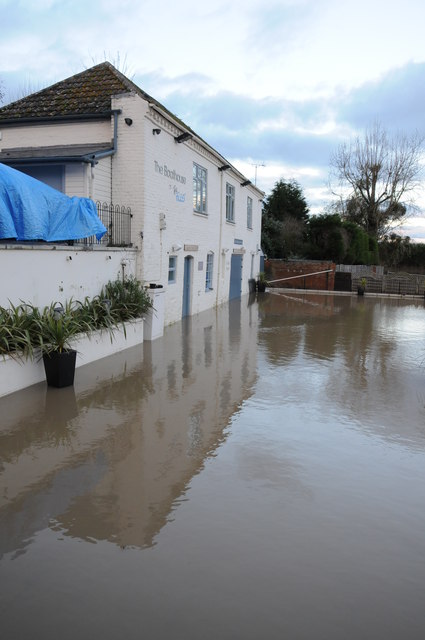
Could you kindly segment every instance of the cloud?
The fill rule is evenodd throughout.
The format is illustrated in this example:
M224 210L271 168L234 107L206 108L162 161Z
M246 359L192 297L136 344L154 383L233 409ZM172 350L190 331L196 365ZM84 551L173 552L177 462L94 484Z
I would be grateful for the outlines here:
M329 117L327 105L319 101L298 102L275 98L258 99L226 91L220 91L212 95L202 88L209 85L208 78L192 75L183 83L176 80L176 85L182 87L163 96L163 104L174 113L204 139L227 158L252 158L253 162L263 160L270 164L277 163L291 167L299 174L303 167L316 167L316 174L327 173L330 154L338 142L338 138L332 131L332 127L326 127ZM160 78L144 76L142 88L154 96L153 85L161 82Z
M190 0L153 2L128 0L101 0L91 4L81 0L0 0L3 32L0 47L0 77L6 90L31 83L39 88L65 78L107 58L114 62L118 54L128 65L124 72L149 94L161 102L229 160L242 163L252 173L254 164L265 163L267 168L258 172L259 186L268 190L280 178L296 178L308 195L310 207L322 207L331 153L339 143L362 130L378 118L384 126L405 130L423 127L422 105L425 97L425 49L421 32L425 10L422 0L409 0L409 11L401 11L394 0L349 0L235 0L230 3L224 0L204 4Z
M400 68L392 70L381 78L373 82L367 82L356 90L350 92L342 102L338 110L339 117L348 122L356 129L365 128L377 119L387 128L400 130L407 132L417 129L423 129L423 106L425 102L425 63L410 63Z

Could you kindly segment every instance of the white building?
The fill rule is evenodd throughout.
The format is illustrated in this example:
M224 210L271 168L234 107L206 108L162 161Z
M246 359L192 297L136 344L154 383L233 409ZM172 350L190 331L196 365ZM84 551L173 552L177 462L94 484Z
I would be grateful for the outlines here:
M0 109L0 162L21 170L70 195L89 197L102 203L113 203L118 211L117 217L104 219L109 231L105 244L92 253L113 251L113 247L128 247L137 277L146 282L163 286L166 325L184 316L192 315L248 292L250 279L255 278L260 269L261 216L263 193L253 185L223 157L183 123L119 72L109 62L105 62ZM73 252L88 248L74 245ZM131 209L131 218L125 213Z

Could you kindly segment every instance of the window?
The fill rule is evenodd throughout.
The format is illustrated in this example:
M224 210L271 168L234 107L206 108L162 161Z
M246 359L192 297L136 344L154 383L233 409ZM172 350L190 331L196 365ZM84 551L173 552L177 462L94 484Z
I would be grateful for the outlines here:
M248 196L247 199L247 227L248 229L252 229L252 208L253 202L252 198Z
M199 213L206 214L207 212L207 170L200 166L194 163L193 166L193 210Z
M235 187L228 183L226 183L226 221L231 222L235 221L234 217L235 201Z
M169 256L168 280L168 284L175 283L176 281L176 274L177 256Z
M59 191L64 192L65 165L11 165L11 166L32 177L50 186Z
M205 291L209 291L213 289L212 285L213 283L213 265L214 255L212 252L207 254L206 265L206 274Z

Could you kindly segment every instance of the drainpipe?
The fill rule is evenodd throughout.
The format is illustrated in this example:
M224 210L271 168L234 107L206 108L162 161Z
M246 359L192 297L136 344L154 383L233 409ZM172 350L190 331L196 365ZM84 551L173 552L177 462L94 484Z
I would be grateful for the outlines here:
M223 175L224 171L220 171L220 212L219 217L220 221L219 234L218 261L217 281L216 294L216 306L218 306L220 285L221 283L221 274L222 254L222 239L223 217Z
M122 113L120 109L112 110L114 118L114 125L113 144L112 148L105 151L85 156L84 155L84 160L91 163L93 167L97 162L100 159L114 155L117 151L118 124L118 115Z

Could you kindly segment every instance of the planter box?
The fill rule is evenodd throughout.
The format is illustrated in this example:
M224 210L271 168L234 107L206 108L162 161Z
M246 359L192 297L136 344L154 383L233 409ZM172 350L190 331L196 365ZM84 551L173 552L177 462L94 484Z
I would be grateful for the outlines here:
M143 332L144 320L140 319L125 324L125 331L120 327L115 330L111 340L109 332L101 331L93 332L90 337L82 336L73 341L72 345L77 351L76 368L81 366L124 350L137 345L143 343ZM45 373L42 357L36 355L35 360L22 360L11 358L10 356L0 357L0 397L9 394L45 380Z

